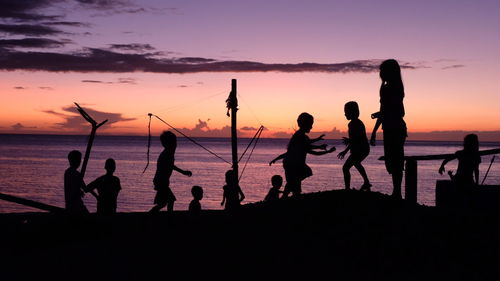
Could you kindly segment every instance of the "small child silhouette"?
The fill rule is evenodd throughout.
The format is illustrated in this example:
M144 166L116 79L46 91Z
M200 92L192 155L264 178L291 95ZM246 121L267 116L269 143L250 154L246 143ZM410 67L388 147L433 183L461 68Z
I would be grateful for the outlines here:
M242 200L243 201L245 197L238 183L237 177L233 170L228 170L225 175L226 185L223 186L223 198L220 206L225 206L225 210L233 210L239 208Z
M272 186L269 191L264 200L265 201L269 202L273 201L277 201L279 198L279 193L283 193L280 190L281 187L283 182L283 178L279 175L273 175L271 179Z
M121 189L121 186L119 178L113 175L116 169L116 164L114 159L110 158L106 160L105 165L106 174L98 178L89 184L88 183L86 191L91 191L97 189L98 193L97 210L97 214L112 214L116 213L117 203L117 198L119 193Z
M189 209L188 209L190 213L200 213L202 209L201 208L200 200L202 200L203 196L203 191L202 187L198 186L193 186L191 190L191 191L193 198L189 205Z
M167 211L173 211L174 203L176 198L170 187L170 180L173 170L190 177L193 173L187 170L183 170L179 168L174 164L175 158L174 158L177 145L177 140L176 135L169 131L165 131L160 136L161 145L165 148L159 155L157 163L157 168L153 182L154 184L154 188L157 192L154 200L155 206L149 212L157 212L167 205Z
M318 145L313 145L313 143L323 139L324 135L312 140L306 135L312 128L314 121L314 117L306 112L300 114L297 121L299 128L294 134L290 140L288 145L287 152L280 155L271 161L270 161L269 165L274 164L277 160L283 159L283 165L285 172L286 183L282 198L286 198L291 193L296 196L301 194L301 182L306 178L312 176L312 170L306 163L306 158L307 154L320 155L326 154L335 151L335 146L328 150L326 150L327 144ZM320 149L324 151L318 151L315 149Z
M338 159L343 159L349 150L350 154L343 166L343 170L345 185L345 189L350 189L350 180L351 178L350 169L353 165L358 170L364 181L363 185L361 186L360 190L370 191L371 184L367 176L365 169L361 163L368 155L370 151L369 143L366 134L366 130L364 124L359 118L359 108L357 102L351 101L345 104L344 109L345 115L347 120L351 120L348 125L348 132L349 138L343 138L343 143L347 145L346 149L338 154Z
M87 209L83 202L82 197L84 197L84 191L86 187L81 174L77 169L80 166L82 154L78 150L74 150L68 153L68 159L70 166L65 172L64 177L64 185L65 207L68 212L74 214L81 214L88 213Z

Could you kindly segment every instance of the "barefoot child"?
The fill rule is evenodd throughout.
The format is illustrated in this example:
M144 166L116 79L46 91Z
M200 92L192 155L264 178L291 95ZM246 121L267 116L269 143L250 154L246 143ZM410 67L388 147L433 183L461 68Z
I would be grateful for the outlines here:
M153 182L154 184L154 188L157 192L154 201L155 206L149 212L157 212L167 205L167 211L173 211L173 207L176 200L175 196L170 188L170 177L173 171L174 170L182 174L190 177L193 173L191 171L183 170L174 165L174 159L177 143L176 135L169 131L165 131L160 136L161 143L164 149L159 155L157 163L157 168Z
M297 120L299 130L294 133L288 144L287 152L278 156L269 163L270 166L278 160L283 159L283 165L285 172L286 183L282 198L286 198L291 193L296 196L301 194L301 182L306 178L312 175L312 171L310 167L306 165L306 158L307 154L320 155L326 154L335 151L335 147L333 147L329 150L326 150L326 144L320 145L313 145L314 142L322 140L324 135L322 135L316 139L311 140L306 134L309 133L312 128L314 121L313 116L305 112L300 114ZM320 149L324 151L318 151L315 149Z
M361 163L368 155L370 151L369 145L364 124L359 118L359 108L357 102L351 101L345 104L344 109L345 115L347 120L351 120L348 125L348 134L349 138L343 138L343 142L347 145L346 149L338 154L338 159L343 159L349 150L350 154L343 166L343 170L345 185L345 189L350 189L350 180L351 178L350 169L353 165L358 170L364 181L363 185L361 186L360 190L370 191L371 185L364 168Z
M279 199L279 193L283 193L280 190L281 187L283 182L283 178L279 175L274 175L271 179L272 187L269 191L264 200L265 201L269 202L276 201Z

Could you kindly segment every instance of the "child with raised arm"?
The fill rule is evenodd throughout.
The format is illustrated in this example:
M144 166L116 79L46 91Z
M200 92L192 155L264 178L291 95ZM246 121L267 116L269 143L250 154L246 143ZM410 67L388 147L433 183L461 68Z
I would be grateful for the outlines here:
M338 159L343 159L349 150L350 154L343 166L343 170L345 185L345 189L350 189L350 181L351 177L350 170L353 165L358 170L364 181L364 182L360 189L364 191L370 191L371 184L367 176L365 169L361 163L368 155L370 151L369 143L366 134L366 130L364 124L359 118L359 108L357 102L351 101L345 104L344 109L346 119L350 121L348 125L348 138L343 138L344 145L347 145L346 149L338 154Z
M225 175L226 185L223 186L223 198L220 206L225 206L225 210L233 210L239 208L242 200L244 200L245 196L240 187L238 183L237 177L233 170L228 170Z
M271 179L272 186L265 198L264 201L268 202L277 201L279 198L279 193L283 193L280 190L281 187L283 182L283 178L279 175L273 175Z
M287 152L278 156L268 164L271 165L283 158L283 165L285 172L286 183L282 198L286 198L291 192L293 196L301 195L301 182L306 178L312 176L312 170L306 163L306 158L307 154L320 155L326 154L335 151L335 146L328 150L326 150L326 144L319 145L314 145L313 143L320 140L323 140L324 135L322 135L316 139L311 140L306 134L309 133L312 128L314 121L314 117L306 112L300 114L297 120L299 128L294 134L290 140L288 145ZM324 150L322 151L317 151L317 149Z
M186 176L192 176L192 172L187 170L182 170L174 164L175 158L174 159L177 143L176 135L169 131L164 131L160 136L161 145L165 148L159 155L157 163L157 168L153 182L154 184L154 188L157 192L154 201L155 206L149 212L157 212L167 205L167 211L173 211L174 203L176 198L170 187L170 178L174 170Z
M100 214L107 215L116 213L117 205L117 198L121 188L120 179L114 175L116 168L116 164L114 159L110 158L106 160L105 165L106 174L98 178L89 184L88 183L86 191L91 191L97 189L98 194L97 209L97 213Z
M88 211L82 200L86 186L83 180L81 173L77 170L81 163L81 159L82 155L79 151L75 150L68 153L68 159L70 166L65 172L64 177L64 188L65 204L65 208L69 213L74 214L84 214L88 213Z
M457 185L459 187L470 188L479 185L479 165L481 162L481 158L479 154L479 145L478 136L474 134L468 134L464 139L464 149L458 151L451 157L444 160L443 161L439 169L439 173L442 175L445 169L445 165L450 161L454 159L458 159L458 166L457 171L454 176L451 171L449 173L453 180Z

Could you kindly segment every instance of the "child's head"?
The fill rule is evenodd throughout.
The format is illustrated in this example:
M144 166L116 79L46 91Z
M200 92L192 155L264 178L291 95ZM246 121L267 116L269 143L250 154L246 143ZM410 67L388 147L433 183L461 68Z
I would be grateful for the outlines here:
M476 153L479 149L479 145L478 136L475 134L469 134L465 136L464 141L464 150L472 151L476 151Z
M272 175L271 181L273 188L278 188L278 189L282 186L283 180L283 178L279 175L274 175L273 177Z
M350 101L345 104L344 109L345 115L347 120L357 119L358 118L360 113L359 110L358 104L354 101Z
M114 159L110 158L108 158L105 163L104 169L110 174L113 174L115 172L116 168L116 164Z
M297 121L299 127L303 130L308 133L312 128L314 121L314 117L308 113L304 112L299 115Z
M177 144L176 137L177 136L170 131L164 131L160 136L160 140L163 147L168 148L175 149Z
M80 166L82 154L78 151L76 150L74 150L68 153L68 159L70 166L71 167L76 169L77 168Z
M225 178L226 184L231 185L236 184L237 182L236 176L233 170L228 170L225 174Z
M193 186L191 190L192 195L195 200L202 200L203 196L203 191L202 187L198 186Z
M380 78L385 82L393 83L402 84L401 72L400 67L397 61L393 59L390 59L383 61L381 65L380 66Z

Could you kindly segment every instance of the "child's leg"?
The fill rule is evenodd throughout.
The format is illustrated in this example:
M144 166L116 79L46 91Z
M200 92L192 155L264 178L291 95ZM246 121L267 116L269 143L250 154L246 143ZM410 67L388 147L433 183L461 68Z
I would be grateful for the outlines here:
M364 181L364 185L369 185L370 183L369 178L368 180L367 174L364 168L361 163L360 161L359 163L355 163L354 166L359 172L362 177Z
M169 201L167 204L167 210L168 212L172 212L174 208L174 202L176 201Z
M354 162L351 156L352 155L350 155L345 162L342 169L343 171L345 185L345 189L350 189L350 182L351 178L350 169L354 164Z

